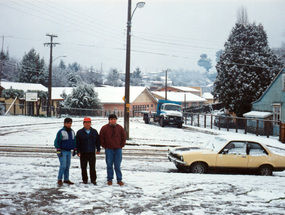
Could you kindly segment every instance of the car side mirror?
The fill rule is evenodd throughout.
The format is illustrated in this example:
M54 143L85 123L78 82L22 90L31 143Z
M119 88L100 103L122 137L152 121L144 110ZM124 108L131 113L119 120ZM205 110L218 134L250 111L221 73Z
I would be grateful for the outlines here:
M223 154L228 154L229 149L223 149Z

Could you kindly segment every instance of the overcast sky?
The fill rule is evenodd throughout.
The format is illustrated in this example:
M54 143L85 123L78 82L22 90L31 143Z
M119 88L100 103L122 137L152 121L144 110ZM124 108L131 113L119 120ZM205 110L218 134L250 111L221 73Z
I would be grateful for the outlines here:
M215 66L215 53L222 48L236 22L237 9L243 6L247 8L249 21L263 24L267 33L270 47L280 47L285 40L285 0L279 0L146 0L144 8L136 10L132 22L132 38L131 71L138 67L144 72L153 72L168 69L177 69L204 70L196 64L201 54L207 54L212 60ZM102 67L104 71L108 71L112 68L116 68L123 72L125 71L126 45L126 29L128 0L0 0L0 36L4 36L4 50L9 50L10 56L20 59L33 47L48 64L49 60L49 48L42 45L50 40L46 33L58 35L53 41L61 44L52 49L54 58L67 54L67 58L62 58L66 64L76 62L83 66L93 66L96 70ZM134 9L138 0L133 0L132 5ZM53 64L60 63L58 59Z

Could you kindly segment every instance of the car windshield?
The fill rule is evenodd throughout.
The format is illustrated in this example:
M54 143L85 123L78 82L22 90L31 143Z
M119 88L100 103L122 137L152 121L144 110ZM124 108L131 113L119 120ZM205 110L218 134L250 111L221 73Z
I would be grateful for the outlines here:
M172 105L165 105L165 110L170 110L177 111L181 111L181 107L180 106Z

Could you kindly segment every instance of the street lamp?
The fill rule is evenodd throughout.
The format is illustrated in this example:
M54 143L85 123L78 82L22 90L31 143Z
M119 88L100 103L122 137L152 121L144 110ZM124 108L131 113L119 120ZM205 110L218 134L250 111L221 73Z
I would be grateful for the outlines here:
M131 14L131 6L132 0L128 0L128 11L127 30L127 38L126 57L126 62L125 81L125 97L124 116L124 127L126 134L128 140L129 138L129 122L130 102L130 59L131 41L131 30L132 18L137 8L142 8L145 4L145 2L139 2L137 3L135 8Z
M51 98L52 92L52 62L53 62L57 59L61 57L66 57L66 55L59 56L52 60L52 53L50 57L49 73L48 94L47 110L47 117L51 117L52 97Z

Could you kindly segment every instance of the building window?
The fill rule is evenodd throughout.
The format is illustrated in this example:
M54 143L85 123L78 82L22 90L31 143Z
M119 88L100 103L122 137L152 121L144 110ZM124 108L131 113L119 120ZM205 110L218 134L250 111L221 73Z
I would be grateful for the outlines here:
M275 125L279 124L279 122L281 118L281 104L274 104L273 107L273 117L274 123Z

